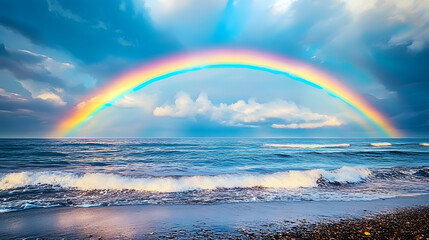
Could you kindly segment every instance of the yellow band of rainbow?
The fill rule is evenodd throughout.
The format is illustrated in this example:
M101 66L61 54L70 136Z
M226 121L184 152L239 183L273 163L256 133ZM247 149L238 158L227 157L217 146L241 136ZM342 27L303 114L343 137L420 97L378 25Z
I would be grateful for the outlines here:
M95 91L88 96L72 110L68 114L56 127L51 135L57 137L70 136L100 111L109 106L127 94L134 92L152 83L172 76L191 71L209 68L248 68L285 75L292 79L303 82L310 85L321 89L344 102L375 126L383 136L398 137L402 135L385 116L371 105L363 98L346 86L339 80L311 66L297 61L274 55L251 50L227 49L216 49L214 50L202 51L178 55L166 58L143 65L115 78L103 87Z

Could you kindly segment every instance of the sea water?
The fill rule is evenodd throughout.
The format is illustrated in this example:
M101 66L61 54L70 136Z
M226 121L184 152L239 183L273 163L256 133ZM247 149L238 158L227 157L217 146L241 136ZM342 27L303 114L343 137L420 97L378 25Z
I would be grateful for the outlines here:
M172 138L72 138L68 139L0 139L0 212L14 211L38 207L54 207L69 206L78 207L153 204L210 204L236 202L305 201L335 201L368 200L429 194L429 139L320 138Z

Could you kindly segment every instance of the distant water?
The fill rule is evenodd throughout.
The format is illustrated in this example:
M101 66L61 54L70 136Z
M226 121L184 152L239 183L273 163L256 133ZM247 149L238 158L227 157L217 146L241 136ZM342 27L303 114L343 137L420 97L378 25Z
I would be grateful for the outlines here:
M261 138L127 138L123 139L0 139L0 212L19 210L38 207L73 206L78 207L141 204L208 204L224 202L283 201L299 201L366 200L416 195L429 194L429 139L301 139Z

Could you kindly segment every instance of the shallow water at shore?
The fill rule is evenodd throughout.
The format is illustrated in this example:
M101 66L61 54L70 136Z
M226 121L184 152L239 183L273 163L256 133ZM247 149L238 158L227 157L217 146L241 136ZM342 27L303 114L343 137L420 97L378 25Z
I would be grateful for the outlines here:
M395 198L382 200L362 201L289 201L215 204L205 205L198 204L121 206L85 208L73 208L69 207L42 209L33 209L26 211L10 212L2 214L0 221L0 238L14 239L31 238L37 237L51 239L65 238L70 239L86 239L90 238L115 239L174 239L206 238L210 237L224 239L230 237L237 239L245 239L249 233L266 235L289 231L293 227L320 222L326 223L347 218L367 218L377 214L390 213L393 209L429 205L429 196L424 196Z

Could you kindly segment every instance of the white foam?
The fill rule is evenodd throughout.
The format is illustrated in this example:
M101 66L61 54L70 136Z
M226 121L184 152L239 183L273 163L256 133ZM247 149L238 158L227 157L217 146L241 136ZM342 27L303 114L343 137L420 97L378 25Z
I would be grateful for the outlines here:
M3 213L13 211L10 209L8 209L0 207L0 213Z
M375 143L370 143L371 146L376 147L388 147L392 145L391 143L387 142L379 142Z
M408 194L399 194L398 197L413 197L425 195L429 195L426 193L410 193Z
M421 143L418 145L422 146L429 147L429 143Z
M230 188L245 188L256 187L281 188L317 187L317 179L323 177L330 181L345 183L359 182L371 175L371 171L366 168L358 167L344 167L332 171L328 171L321 169L316 169L304 171L295 171L281 172L269 174L227 174L212 176L205 175L201 176L165 177L135 178L111 174L89 173L82 175L69 173L49 172L26 172L10 173L5 175L0 178L0 190L5 190L28 185L37 185L41 184L58 185L65 188L74 188L82 190L100 190L104 189L115 190L129 190L163 192L176 192L203 189Z
M23 206L23 209L29 209L36 208L40 208L41 206L36 205L27 203Z
M86 208L95 207L102 206L102 204L100 203L96 204L85 204L75 205L75 207L79 207Z
M330 171L325 171L323 175L324 178L331 182L350 183L360 182L370 176L372 176L372 172L367 168L361 167L352 167L344 166L342 168Z
M325 148L344 147L348 147L351 145L349 144L264 144L263 146L267 147L284 148L308 148L312 149L317 148Z

